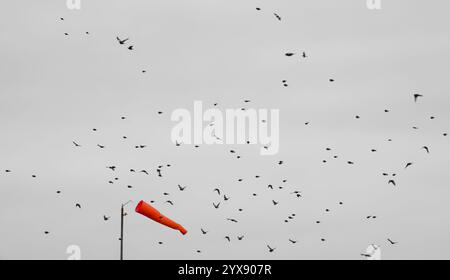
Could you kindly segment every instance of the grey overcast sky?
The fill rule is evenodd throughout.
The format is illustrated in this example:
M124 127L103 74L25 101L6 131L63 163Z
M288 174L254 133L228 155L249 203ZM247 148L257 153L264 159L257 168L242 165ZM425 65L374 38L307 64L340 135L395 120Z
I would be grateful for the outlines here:
M450 133L449 86L450 58L449 1L382 0L382 10L368 10L365 0L245 0L82 0L82 10L68 10L64 0L17 0L0 3L0 259L67 259L66 248L70 245L80 246L83 259L118 259L120 204L129 200L155 200L155 206L168 216L183 224L190 232L185 236L154 223L134 213L130 205L126 219L125 257L129 259L358 259L371 243L381 246L383 259L450 259L450 236L449 139L443 133ZM280 152L277 156L260 157L258 146L176 146L170 141L171 113L178 108L192 109L196 99L209 109L217 102L222 110L246 107L280 110ZM129 38L134 52L118 44L116 37ZM397 187L390 186L382 173L396 174ZM217 186L232 199L226 202L212 191ZM150 170L150 176L129 173L131 168ZM172 166L163 170L163 178L157 177L155 169L162 164ZM423 98L414 104L413 93L424 94ZM299 199L289 193L302 190L303 197ZM178 190L177 184L189 186L183 193ZM295 218L287 224L283 220L295 213ZM115 173L105 167L112 165L118 166ZM236 149L242 160L228 152ZM278 248L271 255L266 245ZM388 243L387 238L400 242L394 246ZM217 210L211 205L220 201L222 206ZM238 224L229 223L226 218L238 219ZM146 149L135 149L134 145L148 145ZM297 56L285 57L286 52L296 52ZM299 55L304 51L309 55L305 60ZM103 215L112 216L111 220L104 222ZM296 245L289 244L289 239L299 240ZM422 146L429 146L431 154L426 153ZM274 17L275 12L283 18L281 22ZM413 166L405 170L407 162L414 162ZM237 235L246 235L242 241L237 241ZM210 231L203 236L200 227ZM286 80L290 87L284 87L281 80ZM76 149L72 140L83 146ZM169 198L175 206L164 203ZM76 202L84 208L75 209Z

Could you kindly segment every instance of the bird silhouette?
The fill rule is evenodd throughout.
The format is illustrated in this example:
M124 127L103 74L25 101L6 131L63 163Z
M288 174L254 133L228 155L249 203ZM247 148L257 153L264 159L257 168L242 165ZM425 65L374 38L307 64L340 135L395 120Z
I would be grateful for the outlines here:
M422 98L424 96L420 94L414 94L414 100L417 104L419 98Z
M280 15L276 13L274 13L274 16L280 21L282 21L282 19Z
M181 191L185 191L187 187L183 187L180 185L178 185L179 190Z
M407 163L405 167L405 169L407 169L413 165L413 163L411 162L409 163Z
M425 146L423 146L422 149L424 149L429 155L430 151L429 147Z
M72 141L72 143L73 143L75 147L80 147L82 146L77 143L78 142Z
M111 171L114 171L116 170L116 166L110 166L106 168L113 170Z
M289 243L290 242L293 244L295 244L299 242L295 240L289 239Z
M268 248L270 253L272 253L277 249L275 248L271 248L268 244L267 247Z
M105 215L103 217L104 221L106 221L110 220L111 217L109 217Z
M149 172L145 170L141 170L140 173L145 173L143 174L149 175Z
M241 241L244 239L244 236L237 236L238 240Z
M205 230L201 228L201 231L203 235L205 235L209 232L207 231L205 231Z
M399 243L397 242L395 242L390 239L387 239L388 241L391 245L395 245Z
M227 221L229 221L233 223L238 223L238 221L234 219L228 218L227 217Z
M213 205L215 209L219 209L220 205L220 203L217 204L213 203Z
M214 192L217 192L220 197L221 193L220 189L216 188L215 190L214 188Z
M231 238L229 236L225 236L225 239L229 242L231 242Z
M74 206L77 208L81 209L82 207L80 206L82 205L78 203Z
M123 40L118 37L116 37L116 38L120 45L124 45L128 40L129 42L129 38Z

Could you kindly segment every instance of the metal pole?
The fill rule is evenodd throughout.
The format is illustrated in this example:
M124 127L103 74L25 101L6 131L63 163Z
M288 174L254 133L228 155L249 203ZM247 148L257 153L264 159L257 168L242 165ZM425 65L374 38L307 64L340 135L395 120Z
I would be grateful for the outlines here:
M122 203L121 212L121 230L120 247L120 260L123 261L123 252L124 234L124 206Z

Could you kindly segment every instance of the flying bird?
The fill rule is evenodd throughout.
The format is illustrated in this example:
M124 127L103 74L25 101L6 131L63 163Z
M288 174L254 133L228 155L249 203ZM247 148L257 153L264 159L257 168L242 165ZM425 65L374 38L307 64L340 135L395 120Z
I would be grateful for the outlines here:
M272 253L277 249L275 248L271 248L268 244L267 247L268 248L270 253Z
M77 203L75 206L77 208L81 209L82 208L80 204Z
M274 12L274 16L280 21L282 20L281 16L279 14L275 13Z
M424 96L420 94L414 94L414 100L417 104L419 98L422 98Z
M423 149L429 154L430 153L430 149L426 146L423 146L422 149Z
M82 146L77 143L78 142L72 141L72 143L73 143L75 147L80 147Z
M213 203L213 205L215 209L219 209L220 205L220 203L217 204Z
M179 190L182 191L186 190L187 187L183 187L180 185L178 185Z
M110 220L111 217L107 217L105 214L103 217L104 221L106 221Z
M414 164L410 162L411 163L407 163L405 169L406 169L412 166Z
M388 241L391 245L395 245L399 243L397 242L395 242L390 239L387 239Z
M205 231L205 230L201 228L201 231L203 235L205 235L209 232L207 231Z
M123 40L118 37L116 37L116 38L120 45L124 45L129 39L129 38Z

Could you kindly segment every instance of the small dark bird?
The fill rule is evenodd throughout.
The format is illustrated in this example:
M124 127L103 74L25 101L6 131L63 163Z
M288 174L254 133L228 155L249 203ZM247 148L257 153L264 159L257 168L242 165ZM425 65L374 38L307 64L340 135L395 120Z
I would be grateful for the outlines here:
M203 229L201 229L202 234L205 235L209 232L207 231L206 231Z
M78 204L74 205L77 206L75 207L81 209L82 208L80 204L76 203Z
M220 203L217 204L213 203L213 205L215 209L219 209L220 205Z
M140 171L140 173L145 173L143 174L149 175L148 171L144 170Z
M390 239L387 239L388 241L391 245L395 245L399 243L397 242L395 242Z
M113 170L111 171L115 171L116 167L114 166L110 166L106 168Z
M217 192L220 197L221 193L220 189L217 188L213 191L216 192Z
M238 221L234 219L227 218L227 221L229 221L233 223L238 223Z
M335 80L333 79L329 79L329 82L335 82Z
M187 187L183 187L180 185L178 185L179 190L182 191L186 190Z
M395 180L390 180L388 183L389 184L393 184L391 185L396 186L396 184Z
M290 57L294 56L296 54L294 53L286 53L285 56Z
M280 21L282 20L281 16L276 13L274 13L275 17Z
M302 55L303 58L307 58L307 56L306 52L303 52Z
M405 169L406 169L412 166L414 164L412 163L407 163Z
M100 149L104 149L106 147L102 145L97 144L99 145L97 145Z
M104 221L106 221L110 220L111 217L107 217L105 214L103 217Z
M268 244L267 247L268 248L270 253L272 253L277 249L275 248L271 248Z
M295 244L299 242L291 239L289 239L289 243L290 242L293 244Z
M131 51L134 50L134 46L129 46L128 49L129 50Z
M71 142L76 146L74 147L81 147L81 145L80 145L74 141Z
M414 94L414 100L417 104L419 98L422 98L424 96L420 94Z
M51 233L49 231L45 231L44 233L45 235L49 235Z
M69 36L69 34L68 33L64 33L65 36Z
M225 236L225 239L229 241L227 242L231 242L231 238L229 236Z
M422 149L423 149L429 154L430 153L430 149L426 146L422 147Z
M257 11L261 11L261 8L257 7L256 9Z
M274 200L272 200L273 205L276 206L280 203Z
M242 241L244 238L244 236L239 236L237 237L239 241Z
M120 45L124 45L129 39L129 38L122 40L118 37L116 37L116 38Z
M228 201L231 199L225 195L224 196L224 201Z
M285 163L283 161L278 161L280 162L277 164L282 165Z
M165 203L169 204L173 206L175 204L171 201L169 200L168 199Z
M9 170L5 170L6 173L11 173L13 171Z
M272 185L268 185L268 189L272 189L273 190L274 189Z

